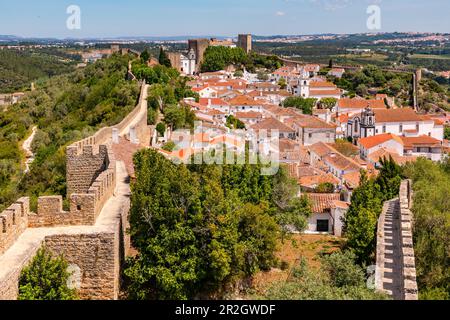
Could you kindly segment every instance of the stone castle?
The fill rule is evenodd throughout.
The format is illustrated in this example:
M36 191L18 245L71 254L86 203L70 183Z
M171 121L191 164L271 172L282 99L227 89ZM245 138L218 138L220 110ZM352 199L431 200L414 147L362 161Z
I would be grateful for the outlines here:
M18 282L21 271L32 259L43 245L56 255L63 254L68 263L72 272L71 283L77 290L80 299L118 299L120 288L120 274L123 261L129 250L130 240L126 232L128 225L128 215L130 204L129 170L132 153L120 152L122 147L126 148L131 144L134 151L147 147L152 128L147 125L147 85L143 82L138 106L118 125L101 129L94 135L68 146L66 152L68 211L63 210L63 196L47 196L38 198L37 212L30 212L30 198L22 197L0 214L0 300L12 300L18 297Z

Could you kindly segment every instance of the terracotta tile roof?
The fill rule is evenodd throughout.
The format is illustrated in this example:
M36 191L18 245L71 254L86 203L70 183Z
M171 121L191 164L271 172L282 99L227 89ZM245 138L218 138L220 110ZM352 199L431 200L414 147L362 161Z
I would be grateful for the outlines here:
M401 156L397 153L392 151L390 151L384 148L380 148L380 149L374 152L368 156L369 160L370 160L374 163L377 163L383 158L389 159L391 157L397 164L402 165L408 162L412 162L416 161L419 157L411 156Z
M361 145L366 149L370 149L376 146L386 142L390 140L394 140L403 145L403 141L397 136L389 133L384 133L386 134L382 134L360 139L359 138L358 143Z
M344 184L346 184L350 189L354 189L358 187L360 183L360 172L353 172L345 174L342 176Z
M400 137L404 144L405 149L410 149L414 147L426 146L433 147L441 147L442 145L441 141L429 136L423 135L424 136L416 137Z
M229 105L227 102L220 98L200 98L199 103L200 105L207 106L209 105L209 102L211 102L211 105L223 106L227 106Z
M428 115L423 115L421 116L424 121L434 121L435 125L436 125L440 126L445 124L445 121L443 120L438 118L434 118Z
M329 173L323 173L317 175L303 176L299 177L298 182L300 186L308 188L314 188L321 184L326 183L330 183L336 186L340 184L340 181L333 174Z
M312 204L312 209L313 213L327 213L332 206L334 201L340 201L340 194L332 193L334 194L326 194L308 193L307 195L310 200L311 200Z
M358 170L362 167L357 162L350 158L346 157L340 153L334 148L330 145L322 142L319 142L309 147L310 151L314 153L318 156L323 159L323 161L328 163L332 165L336 168L340 170Z
M397 109L374 109L375 117L377 123L401 122L418 122L423 121L423 118L419 115L411 108L401 108Z
M255 112L252 111L248 112L237 112L235 113L235 117L239 119L260 119L263 117L262 113L258 112Z
M312 152L316 154L317 156L322 157L326 156L327 154L332 153L336 151L335 149L331 147L327 144L323 142L319 142L310 146L309 147L310 152Z
M247 96L243 95L239 96L238 96L229 100L229 104L235 106L260 106L261 104L261 102L256 101L253 99Z
M308 115L303 115L297 114L291 121L300 127L305 128L319 128L334 129L337 127L336 124L330 123L328 123L325 121L316 117Z
M279 140L279 151L282 152L293 151L300 148L300 143L296 141L289 139L284 138Z
M226 114L218 110L214 109L211 109L207 111L207 114L213 116L221 115L225 115Z
M336 85L330 82L326 81L317 81L313 82L310 82L310 87L313 88L336 88Z
M262 130L277 130L281 133L282 132L288 132L292 133L296 132L292 128L272 117L265 119L259 123L252 126L252 127L255 131Z
M343 201L337 200L333 200L331 203L331 208L337 208L348 209L350 207L350 203L345 202Z
M361 165L357 163L352 159L346 157L339 153L333 153L335 154L331 154L324 156L323 161L330 164L337 169L345 171L350 170L358 171L361 169Z
M357 99L343 98L338 101L338 108L342 108L363 109L369 106L373 109L386 109L387 107L384 102L383 100L371 99L373 100Z
M309 94L311 95L309 96L332 96L341 95L342 93L343 92L339 89L335 89L331 90L310 90Z

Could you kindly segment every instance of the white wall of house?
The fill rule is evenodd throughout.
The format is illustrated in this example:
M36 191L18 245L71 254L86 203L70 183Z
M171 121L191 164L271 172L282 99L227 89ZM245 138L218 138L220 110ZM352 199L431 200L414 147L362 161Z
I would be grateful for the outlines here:
M314 213L308 220L308 231L311 233L316 233L317 231L317 220L328 220L328 231L329 233L333 232L332 225L332 220L330 214L320 213L321 214Z
M394 151L400 155L403 156L403 145L399 142L395 140L392 139L387 141L369 149L364 148L361 144L360 147L361 158L367 158L368 156L382 148L384 148L390 151Z
M340 237L342 236L343 222L345 215L348 210L343 208L333 208L331 209L331 213L333 224L333 229L334 235Z
M395 122L381 123L376 120L376 135L385 133L389 133L401 136L404 135L404 130L417 130L417 133L412 134L408 134L408 136L421 136L425 135L430 136L441 141L443 140L443 132L444 134L443 126L435 126L434 121L408 122Z

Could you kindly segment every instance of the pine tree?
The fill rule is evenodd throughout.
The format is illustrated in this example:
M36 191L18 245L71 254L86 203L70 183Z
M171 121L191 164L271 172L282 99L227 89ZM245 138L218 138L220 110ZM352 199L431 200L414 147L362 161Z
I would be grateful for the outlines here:
M172 67L171 62L167 55L162 47L160 49L159 59L159 63L164 66L168 67Z
M144 62L145 64L150 58L150 54L146 48L141 54L140 56L141 58Z

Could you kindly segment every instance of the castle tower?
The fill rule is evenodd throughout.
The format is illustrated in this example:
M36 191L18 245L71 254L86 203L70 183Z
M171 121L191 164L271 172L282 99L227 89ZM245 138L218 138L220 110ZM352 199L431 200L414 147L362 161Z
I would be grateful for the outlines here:
M206 39L191 39L189 40L188 41L188 47L189 51L193 50L195 54L196 58L196 71L198 71L201 64L203 60L204 54L210 43L210 40Z
M187 58L188 56L188 62L189 66L188 70L189 69L187 73L191 75L195 73L197 59L196 58L196 54L194 50L192 49L190 49Z
M238 37L238 47L242 48L247 54L252 50L252 35L250 34L239 34Z
M361 121L360 128L361 126L360 137L363 138L373 136L375 135L375 114L372 109L368 105L363 111L361 115Z

